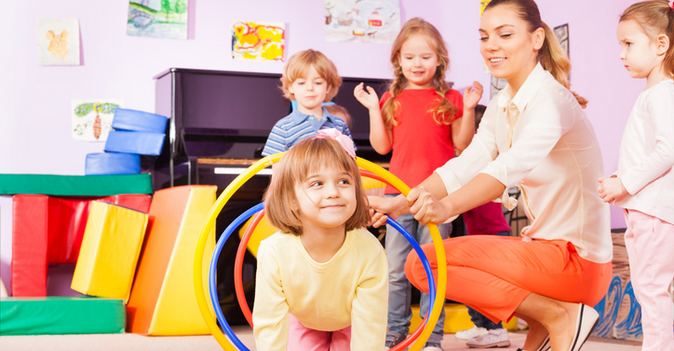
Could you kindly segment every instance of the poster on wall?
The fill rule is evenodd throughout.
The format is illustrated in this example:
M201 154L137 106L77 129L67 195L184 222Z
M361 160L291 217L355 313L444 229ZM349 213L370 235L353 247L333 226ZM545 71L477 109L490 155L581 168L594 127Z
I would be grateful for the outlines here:
M330 42L353 42L376 43L389 43L394 40L401 26L400 7L399 0L324 0L325 10L325 17L324 22L326 40Z
M233 25L231 43L232 59L272 61L283 61L285 53L285 33L286 31L284 22L266 22L238 21Z
M79 28L79 23L77 19L54 19L44 18L39 21L37 34L38 32L39 59L41 65L80 65L80 51Z
M111 128L114 111L122 104L117 100L76 100L72 101L72 135L74 139L83 141L96 142L101 142L106 140Z
M492 0L480 0L480 14L484 14L483 13L486 7L491 1Z
M170 39L187 39L188 0L129 0L127 20L127 35L136 36Z

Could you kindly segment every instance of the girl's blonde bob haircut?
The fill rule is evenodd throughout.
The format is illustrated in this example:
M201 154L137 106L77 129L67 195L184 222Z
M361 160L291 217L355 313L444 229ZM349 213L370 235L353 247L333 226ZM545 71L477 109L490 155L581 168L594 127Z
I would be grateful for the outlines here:
M271 183L265 194L265 207L266 215L271 224L283 232L301 236L303 229L302 224L299 218L299 207L295 190L297 184L306 180L307 176L324 167L336 167L352 175L354 183L356 199L356 208L353 214L345 223L347 231L366 226L369 222L370 216L365 193L362 188L360 174L354 158L349 155L337 141L331 139L311 138L302 141L291 148L274 168Z
M284 68L280 81L284 97L290 100L294 100L294 95L288 90L295 80L305 77L309 68L313 66L319 76L325 80L328 86L325 102L332 100L336 95L342 83L342 80L334 63L318 50L308 49L296 53L289 59Z

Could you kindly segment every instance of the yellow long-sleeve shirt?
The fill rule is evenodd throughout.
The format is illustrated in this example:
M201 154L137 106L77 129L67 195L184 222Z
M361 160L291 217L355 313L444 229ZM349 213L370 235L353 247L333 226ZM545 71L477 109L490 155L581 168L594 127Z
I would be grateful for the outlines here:
M259 246L255 298L253 313L254 333L257 351L286 350L288 342L288 313L293 314L303 326L314 330L333 331L351 326L351 350L383 350L386 332L388 295L388 273L386 256L381 245L374 236L364 229L357 229L346 233L344 244L330 260L320 263L313 260L302 244L299 236L277 233L262 241Z

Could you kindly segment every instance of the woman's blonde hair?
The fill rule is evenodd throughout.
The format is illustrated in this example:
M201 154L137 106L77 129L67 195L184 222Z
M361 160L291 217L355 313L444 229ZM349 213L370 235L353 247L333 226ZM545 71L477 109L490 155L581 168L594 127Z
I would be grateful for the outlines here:
M457 113L457 107L452 104L445 96L450 87L445 80L445 74L449 66L449 57L447 48L441 35L437 28L428 22L420 18L412 18L403 25L393 44L390 57L394 72L394 78L389 86L388 91L391 97L383 104L382 111L385 123L389 128L397 125L396 114L399 108L399 103L396 98L406 86L408 82L403 74L400 62L401 49L404 43L411 37L417 35L421 35L428 38L433 49L438 58L438 65L432 80L432 86L438 96L438 102L436 106L432 107L430 112L433 114L434 121L439 124L450 124L454 120Z
M540 12L536 3L532 0L493 0L486 6L485 11L500 5L511 5L520 18L528 23L529 32L533 32L539 28L543 28L545 33L545 39L542 47L538 52L538 59L542 67L550 73L561 85L570 90L570 82L569 78L570 74L571 66L569 59L563 50L553 30L541 19ZM585 98L572 91L571 91L580 105L586 108L588 102Z
M321 138L310 138L301 141L290 149L274 168L271 183L265 194L265 211L270 223L283 232L298 235L302 234L303 229L299 214L299 206L295 189L296 185L306 180L308 175L324 167L336 167L352 175L354 183L356 199L356 208L353 214L345 223L347 231L367 226L370 218L366 197L362 188L360 174L354 158L349 155L336 140Z
M319 76L326 81L328 88L325 100L326 102L332 100L337 93L342 83L342 79L339 75L336 67L332 61L319 51L311 49L307 49L296 53L289 59L284 68L280 81L284 97L290 100L294 100L294 95L288 90L295 80L306 77L308 69L313 66Z
M620 22L629 20L633 20L639 24L644 30L644 31L651 39L655 39L659 34L665 34L669 40L669 47L665 55L663 62L663 70L670 78L674 78L674 9L667 0L654 0L650 1L645 1L636 3L627 8L620 17Z

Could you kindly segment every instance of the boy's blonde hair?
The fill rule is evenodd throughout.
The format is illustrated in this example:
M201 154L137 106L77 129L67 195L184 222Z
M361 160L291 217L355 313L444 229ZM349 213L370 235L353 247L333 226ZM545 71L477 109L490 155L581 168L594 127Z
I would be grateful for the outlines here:
M299 206L295 189L296 185L306 180L307 176L322 167L336 167L352 175L354 183L356 199L356 208L353 214L345 223L347 231L367 226L370 218L369 211L358 168L354 158L349 155L336 140L321 138L310 138L301 141L288 151L274 168L271 183L265 194L265 209L267 217L271 224L283 232L298 235L302 234L303 229L299 214Z
M388 91L391 96L383 105L382 109L385 125L390 128L397 125L396 113L399 108L399 102L395 99L407 85L407 79L404 77L400 63L400 59L401 49L403 45L411 36L418 35L422 35L428 38L433 49L438 59L438 65L432 80L431 84L438 96L437 98L438 102L430 111L433 115L434 121L438 124L448 125L454 120L458 110L445 96L450 87L445 80L445 74L449 66L449 57L447 48L441 35L437 28L430 23L420 18L416 17L409 20L403 25L392 46L390 58L394 72L394 78L389 87Z
M627 8L620 17L620 22L629 20L633 20L639 24L652 41L660 34L665 34L669 40L669 47L663 61L663 70L670 78L674 78L674 5L670 5L668 0L653 0L651 1L645 1L636 3Z
M319 76L325 80L328 86L325 101L330 101L337 93L341 85L342 80L338 73L337 69L332 61L319 51L311 49L308 49L294 54L285 65L284 70L280 79L281 83L281 88L285 97L290 100L294 100L294 95L288 90L295 80L305 77L309 68L313 66Z

